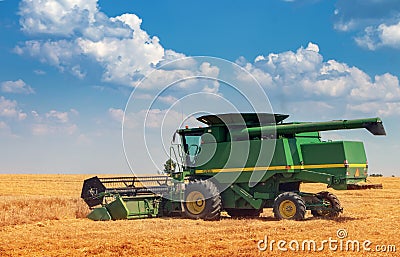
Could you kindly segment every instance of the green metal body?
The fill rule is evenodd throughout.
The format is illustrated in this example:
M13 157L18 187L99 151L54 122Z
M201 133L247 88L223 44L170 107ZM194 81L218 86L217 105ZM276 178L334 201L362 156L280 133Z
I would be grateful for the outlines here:
M272 207L274 199L281 193L287 191L300 192L300 183L323 183L335 189L344 190L350 185L366 180L368 165L363 143L354 141L344 141L322 142L319 131L364 128L377 135L385 135L380 118L334 121L329 122L285 123L281 122L288 116L282 115L275 115L275 119L269 114L259 115L257 120L253 114L242 114L242 120L235 114L218 116L204 116L197 119L210 126L203 128L182 129L177 131L181 138L184 161L182 176L194 179L205 179L212 178L214 183L225 189L221 192L222 201L224 209L256 209Z
M115 194L115 198L110 203L106 203L103 207L96 208L90 213L87 218L98 221L111 220L132 219L145 218L157 217L159 213L159 203L161 202L161 198L154 195L147 195L131 197L121 197Z
M363 143L356 141L321 141L320 131L364 128L376 135L386 135L380 118L318 122L284 123L288 115L276 114L258 114L244 113L201 116L197 119L207 125L206 127L179 129L177 133L180 137L180 143L171 147L170 158L178 161L175 167L171 167L171 173L166 176L138 177L100 178L95 177L85 180L81 196L90 207L101 205L89 214L88 218L95 220L126 219L178 215L182 213L182 204L185 200L185 188L189 181L210 179L218 187L222 202L222 210L259 210L272 207L277 196L284 192L295 192L305 199L306 208L310 210L322 210L329 209L323 201L316 199L316 194L300 192L300 183L323 183L332 188L339 190L355 188L358 182L367 181L368 164ZM113 200L106 201L111 195Z
M129 219L150 218L159 216L159 210L160 204L162 200L161 196L156 194L147 194L131 196L121 196L117 193L108 193L102 192L95 196L101 199L101 207L94 208L86 217L92 220L99 221Z
M99 221L105 221L112 220L112 218L106 207L99 207L94 209L87 215L87 219L88 218L92 220Z

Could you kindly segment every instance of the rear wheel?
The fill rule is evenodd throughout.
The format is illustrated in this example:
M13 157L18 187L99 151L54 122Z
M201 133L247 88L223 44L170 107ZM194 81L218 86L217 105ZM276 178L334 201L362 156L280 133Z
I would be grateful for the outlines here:
M262 213L263 210L251 209L226 209L227 213L232 217L259 217L260 213Z
M321 191L323 192L317 193L316 197L323 201L323 203L331 210L325 210L321 209L313 210L311 212L314 217L326 217L331 218L338 217L340 213L342 210L340 202L336 195L326 191Z
M276 197L274 203L273 209L274 217L280 220L284 219L297 220L303 220L305 216L306 210L306 206L304 200L297 194L293 192L284 192Z
M218 190L215 184L210 181L206 180L196 180L198 181L191 182L186 186L185 193L185 200L183 204L185 212L186 217L193 219L216 220L220 219L222 204L221 198Z

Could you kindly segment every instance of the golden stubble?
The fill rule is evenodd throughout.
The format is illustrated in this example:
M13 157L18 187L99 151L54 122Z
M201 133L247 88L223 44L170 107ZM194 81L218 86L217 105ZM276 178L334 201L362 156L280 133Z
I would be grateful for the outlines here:
M338 196L344 208L344 213L335 220L314 219L308 211L305 221L277 221L272 218L272 209L265 209L260 218L252 219L232 219L226 215L219 221L207 221L176 218L165 218L95 222L84 218L89 210L80 198L80 192L83 180L91 175L0 175L0 256L212 256L362 256L399 256L400 246L400 178L370 178L372 183L383 183L384 189L379 190L339 191L327 189ZM268 236L268 240L299 240L314 240L318 242L330 238L337 239L336 233L337 229L346 229L349 240L370 240L375 245L394 244L399 248L396 253L356 252L337 252L326 250L319 252L297 252L291 251L283 252L276 249L262 252L257 249L257 242ZM316 192L327 190L324 184L303 184L302 190L308 192Z

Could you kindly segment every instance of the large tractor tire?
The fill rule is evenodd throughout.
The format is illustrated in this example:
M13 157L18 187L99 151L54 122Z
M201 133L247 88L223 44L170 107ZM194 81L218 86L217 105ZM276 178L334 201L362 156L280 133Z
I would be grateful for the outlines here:
M303 220L305 216L306 210L306 206L304 200L297 194L293 192L284 192L276 197L274 203L273 210L275 218L279 220L285 219L296 220Z
M226 209L226 210L228 214L229 215L234 218L237 217L259 217L259 215L263 212L262 208L261 210L255 209Z
M318 217L333 218L338 217L340 213L342 210L340 202L336 195L326 191L323 191L316 194L316 197L320 199L325 203L327 204L329 208L332 208L332 210L312 210L311 212L314 217Z
M214 220L219 220L221 212L222 207L222 203L220 194L218 189L214 183L210 181L206 180L197 180L192 182L191 182L186 186L185 193L185 200L183 204L184 209L186 217L193 219Z

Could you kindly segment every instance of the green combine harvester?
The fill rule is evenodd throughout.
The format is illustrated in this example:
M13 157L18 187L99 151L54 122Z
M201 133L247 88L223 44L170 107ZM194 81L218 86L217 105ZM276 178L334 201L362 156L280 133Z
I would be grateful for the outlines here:
M276 219L303 220L308 209L314 217L336 218L343 210L338 198L330 192L309 193L300 191L301 183L325 183L328 187L338 190L382 188L381 184L365 184L367 176L368 164L363 143L354 141L321 141L320 131L343 130L364 128L375 135L386 135L381 119L376 118L322 122L301 122L287 123L283 122L289 115L261 113L235 113L231 114L208 115L197 118L207 127L178 129L174 136L174 142L179 136L179 143L172 143L170 155L170 168L167 175L134 177L91 178L84 181L81 196L92 210L88 217L93 220L110 220L173 216L182 216L193 219L218 220L223 210L232 217L257 217L266 208L272 208Z

